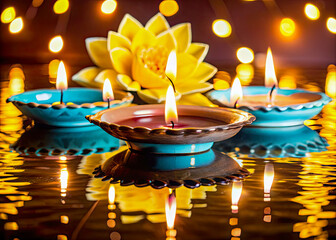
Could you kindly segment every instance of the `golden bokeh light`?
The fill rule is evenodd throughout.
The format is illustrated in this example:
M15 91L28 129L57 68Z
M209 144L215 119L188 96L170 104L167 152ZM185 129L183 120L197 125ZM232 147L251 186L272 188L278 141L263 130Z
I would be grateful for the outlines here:
M232 30L231 26L229 22L223 19L218 19L214 21L212 25L213 32L218 36L224 38L231 36Z
M32 2L32 6L37 8L37 7L41 6L44 1L45 0L33 0Z
M254 53L252 49L246 47L242 47L238 49L236 54L239 61L243 63L251 63L254 59Z
M7 8L2 12L1 17L1 22L4 23L10 23L15 18L16 14L15 8L13 7L9 7Z
M334 98L336 98L336 69L335 65L332 64L328 66L328 71L326 79L325 90L326 94L331 97Z
M54 12L57 14L62 14L66 12L68 10L69 6L69 1L67 0L58 0L54 3L53 8Z
M58 35L54 37L50 40L49 45L49 50L54 53L60 52L62 50L64 43L63 45L63 40L61 36L59 35Z
M101 8L102 13L106 14L110 14L114 12L117 6L117 2L114 0L106 0L102 3Z
M249 64L242 64L244 63L240 64L236 67L237 78L238 76L239 80L240 78L241 84L245 86L250 84L253 79L254 75L254 69L253 65Z
M59 66L60 60L56 59L52 59L54 60L50 61L48 68L49 70L49 77L52 78L56 79L57 75L58 68ZM57 82L54 79L53 83Z
M283 36L288 37L292 36L294 34L295 30L295 23L292 19L288 18L284 18L281 20L280 27L280 31Z
M312 20L316 20L319 19L320 15L320 12L318 8L314 5L310 3L307 3L305 6L304 10L305 14L307 17L308 18Z
M284 89L295 89L297 87L296 82L296 78L293 76L289 75L285 75L281 77L279 81L279 88Z
M168 17L173 15L177 13L179 9L179 7L178 3L174 0L164 0L160 3L159 8L159 10L163 15Z
M336 19L332 17L329 17L327 20L326 24L327 28L331 33L336 34Z
M25 76L23 71L21 67L16 65L15 65L10 69L9 76L9 81L10 79L9 86L8 84L11 94L18 94L24 92L24 84Z
M16 34L14 33L18 33L23 29L23 25L24 26L22 17L17 17L19 18L16 18L11 22L9 26L9 30L10 32Z

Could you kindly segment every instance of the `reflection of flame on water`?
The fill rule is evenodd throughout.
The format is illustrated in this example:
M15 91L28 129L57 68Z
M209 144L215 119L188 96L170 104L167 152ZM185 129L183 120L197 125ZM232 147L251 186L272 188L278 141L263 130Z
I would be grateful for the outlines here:
M109 187L108 193L108 197L109 205L114 205L115 197L115 187L111 184ZM111 209L110 206L109 209Z
M270 193L274 177L274 167L272 163L266 163L264 173L264 201L270 201Z
M61 196L64 197L66 196L66 194L68 183L68 176L69 176L68 172L67 167L62 167L60 174L61 191Z
M232 195L231 193L232 201L232 206L231 204L232 213L238 213L238 203L241 196L242 190L242 182L240 181L235 181L237 182L233 182L232 187Z
M165 208L166 215L167 229L166 236L167 236L166 240L171 240L175 239L176 234L176 230L174 228L174 223L176 215L176 201L175 190L173 190L172 193L170 193L166 201Z

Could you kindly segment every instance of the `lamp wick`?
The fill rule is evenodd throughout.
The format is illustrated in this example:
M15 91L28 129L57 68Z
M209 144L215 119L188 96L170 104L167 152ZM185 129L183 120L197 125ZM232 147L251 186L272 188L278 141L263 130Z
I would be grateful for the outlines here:
M172 127L173 130L175 125L174 123L175 122L171 121Z
M174 84L172 80L170 80L172 79L167 76L169 75L166 75L166 76L171 83L175 94L176 92L175 85Z
M107 98L108 104L108 108L110 108L110 97Z
M63 104L63 89L61 89L61 93L60 104Z
M240 98L239 98L235 101L234 105L234 109L237 109L238 103L238 102Z

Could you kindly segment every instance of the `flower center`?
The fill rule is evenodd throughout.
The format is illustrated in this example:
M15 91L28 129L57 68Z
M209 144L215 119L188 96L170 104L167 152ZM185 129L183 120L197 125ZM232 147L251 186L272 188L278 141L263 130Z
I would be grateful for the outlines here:
M162 78L165 78L165 70L169 53L165 47L163 46L157 46L155 47L143 48L139 50L139 56L145 67L149 69L158 75Z

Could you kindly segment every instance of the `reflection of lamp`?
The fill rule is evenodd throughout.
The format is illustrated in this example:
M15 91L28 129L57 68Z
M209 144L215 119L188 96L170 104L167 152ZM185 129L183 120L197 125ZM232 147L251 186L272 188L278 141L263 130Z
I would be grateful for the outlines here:
M270 193L274 177L274 167L272 163L266 163L264 173L264 201L266 202L270 201Z
M232 213L238 213L238 204L242 191L242 186L243 186L241 181L234 181L232 185L232 191L231 195L232 199L232 206L231 204Z
M174 228L174 223L176 215L176 201L175 190L173 190L169 195L165 205L166 219L167 226L166 237L167 237L166 240L175 240L176 234L177 233L175 229Z
M69 175L66 165L63 165L62 163L61 167L62 167L60 172L60 176L61 192L61 197L66 197L67 188L68 184L68 179Z
M116 208L116 206L114 202L115 200L115 189L113 185L111 184L110 184L108 192L108 200L109 204L108 205L108 209L111 210L109 213L108 214L107 226L110 228L114 228L116 224L115 217L116 219L116 213L112 211Z

